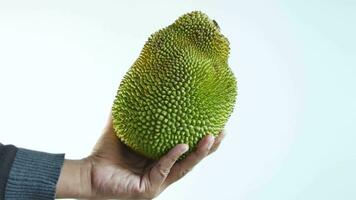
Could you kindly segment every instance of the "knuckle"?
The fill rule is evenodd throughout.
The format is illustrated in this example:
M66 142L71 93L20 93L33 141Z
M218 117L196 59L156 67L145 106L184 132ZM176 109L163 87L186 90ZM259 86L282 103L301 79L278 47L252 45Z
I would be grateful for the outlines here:
M183 170L182 171L180 177L182 177L189 173L191 170L192 169L185 169Z
M210 151L210 153L212 153L216 151L217 149L217 147L213 147Z
M170 164L171 163L175 163L176 161L176 159L172 157L172 158L169 159Z
M144 191L142 187L137 187L133 188L134 195L135 194L138 196L143 196L141 195L145 192Z
M162 163L158 163L157 167L158 169L159 174L162 176L167 176L169 174L170 170L164 167L163 167Z
M159 172L162 177L163 175L163 177L168 175L170 171L166 169L160 169Z
M223 138L222 137L218 137L215 141L215 144L220 144L221 143Z

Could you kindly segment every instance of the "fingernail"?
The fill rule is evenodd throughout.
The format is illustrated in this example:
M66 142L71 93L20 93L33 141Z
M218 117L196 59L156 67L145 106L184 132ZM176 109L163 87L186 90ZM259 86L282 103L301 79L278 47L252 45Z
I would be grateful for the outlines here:
M208 141L208 150L210 150L213 144L215 139L214 136L210 135L209 134Z
M184 153L187 151L188 151L189 147L187 144L182 144L181 147L181 152Z

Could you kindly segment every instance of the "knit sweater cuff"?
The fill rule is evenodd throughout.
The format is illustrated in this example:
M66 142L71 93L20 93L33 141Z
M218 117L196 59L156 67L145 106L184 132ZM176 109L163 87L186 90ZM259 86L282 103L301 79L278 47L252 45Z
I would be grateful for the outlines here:
M18 150L9 175L6 186L5 199L27 200L32 199L41 200L54 199L56 186L64 159L64 154L52 154L41 152L18 148L20 149Z

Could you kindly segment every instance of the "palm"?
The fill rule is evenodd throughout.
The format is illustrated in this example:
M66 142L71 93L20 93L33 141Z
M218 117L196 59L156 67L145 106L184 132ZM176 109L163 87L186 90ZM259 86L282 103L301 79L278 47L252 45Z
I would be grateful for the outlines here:
M116 137L112 127L108 127L105 133L95 147L93 156L95 157L96 163L93 167L92 172L92 182L94 189L95 187L100 196L103 194L111 194L114 196L119 196L128 195L138 191L148 189L141 185L143 181L145 173L147 172L154 161L139 155L131 150Z
M200 141L196 151L192 153L179 163L174 162L187 150L182 144L177 146L172 149L158 161L148 159L132 151L117 138L112 127L112 120L110 116L109 121L101 137L94 148L93 154L89 158L91 165L90 175L92 192L91 196L96 197L117 198L115 197L128 198L153 197L162 191L169 185L182 177L189 171L203 158L208 154L216 150L219 145L223 135L217 138L214 144L212 137L206 137Z

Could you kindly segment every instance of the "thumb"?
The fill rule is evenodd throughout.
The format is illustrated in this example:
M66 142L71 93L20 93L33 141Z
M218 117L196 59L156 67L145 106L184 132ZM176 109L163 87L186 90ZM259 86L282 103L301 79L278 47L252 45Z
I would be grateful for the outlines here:
M159 160L153 167L150 171L149 174L149 180L151 181L151 185L155 187L157 187L161 186L169 174L172 167L181 155L183 155L189 148L190 147L186 144L178 144Z

